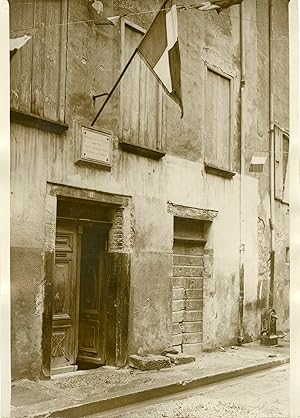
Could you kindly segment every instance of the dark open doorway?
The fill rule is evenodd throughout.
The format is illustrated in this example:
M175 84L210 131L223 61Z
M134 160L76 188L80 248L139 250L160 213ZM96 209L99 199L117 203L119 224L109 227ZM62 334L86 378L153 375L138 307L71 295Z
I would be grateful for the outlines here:
M107 232L106 228L96 224L88 223L82 226L81 245L80 289L79 314L79 327L77 363L80 369L85 368L90 368L105 364L105 341L106 329L105 306L106 277L105 254L107 246Z

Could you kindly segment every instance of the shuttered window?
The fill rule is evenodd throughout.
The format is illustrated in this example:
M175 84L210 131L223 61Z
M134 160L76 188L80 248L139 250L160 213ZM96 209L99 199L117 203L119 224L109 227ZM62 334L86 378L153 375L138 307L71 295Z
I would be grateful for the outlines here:
M231 168L231 141L232 129L231 125L232 103L232 79L228 76L225 75L210 68L207 68L206 88L205 109L205 161L221 169L230 170Z
M128 143L155 150L162 150L162 127L163 95L162 88L157 79L142 60L138 54L137 54L125 74L121 82L121 114L120 139ZM123 68L133 52L140 42L143 36L145 31L141 28L127 21L122 21L122 55L121 64Z
M275 198L283 201L288 202L288 184L289 180L288 176L289 170L289 163L288 165L289 157L289 139L288 135L284 132L276 125L274 128L275 154L275 168Z
M65 79L66 67L67 11L68 5L67 0L46 1L36 0L24 1L10 0L10 37L15 38L27 34L33 37L16 53L11 62L11 107L16 110L40 116L55 121L64 121L65 98Z

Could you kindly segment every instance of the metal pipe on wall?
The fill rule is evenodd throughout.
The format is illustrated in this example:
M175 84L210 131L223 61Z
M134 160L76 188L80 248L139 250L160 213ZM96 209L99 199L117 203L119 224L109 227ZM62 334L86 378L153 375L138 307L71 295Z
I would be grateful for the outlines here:
M239 295L239 318L238 341L238 345L240 345L244 342L243 323L244 297L244 261L245 251L244 212L244 194L245 186L244 188L245 165L245 45L244 20L244 5L242 2L240 5L240 70L241 74L240 89L240 158L240 272Z
M273 76L272 72L273 50L272 30L273 26L273 0L269 0L269 137L270 159L269 158L270 165L269 169L270 173L269 177L270 183L270 219L271 247L270 252L271 262L270 277L269 300L269 307L273 309L273 295L274 289L275 267L275 218L274 195L275 180L274 163L274 139L274 119L273 96Z

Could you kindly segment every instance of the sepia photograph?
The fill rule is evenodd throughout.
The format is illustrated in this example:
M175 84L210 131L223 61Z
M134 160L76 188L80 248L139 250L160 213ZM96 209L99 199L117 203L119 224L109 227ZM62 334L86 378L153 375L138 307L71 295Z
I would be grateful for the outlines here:
M300 418L300 384L299 345L291 340L299 335L300 269L300 220L299 63L299 9L298 0L43 0L1 0L1 65L8 78L2 91L1 116L1 178L4 183L1 218L0 305L1 328L0 371L0 417L23 418L102 418Z

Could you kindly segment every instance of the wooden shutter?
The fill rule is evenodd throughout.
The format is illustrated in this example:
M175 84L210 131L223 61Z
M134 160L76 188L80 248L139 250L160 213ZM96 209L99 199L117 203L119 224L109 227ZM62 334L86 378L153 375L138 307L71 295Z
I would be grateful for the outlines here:
M162 145L161 123L162 111L162 88L156 78L139 56L137 54L124 76L121 82L121 139L132 144L139 145L153 149L161 149ZM143 37L143 31L136 26L124 22L123 31L122 54L123 58L122 66L124 66Z
M207 162L215 165L221 168L230 169L230 158L231 124L231 83L230 79L207 68L206 97L206 110L205 114L206 126L206 151L205 153Z
M275 125L274 130L274 144L275 158L274 162L275 166L274 168L275 174L275 198L278 199L282 200L283 194L283 157L282 159L283 153L283 141L282 132L279 127Z
M25 46L16 53L11 62L11 105L14 109L36 114L43 117L64 122L65 91L66 55L67 19L67 0L32 0L28 1L12 0L10 4L10 37L13 38L27 34L32 36Z
M283 134L283 197L283 201L288 202L289 200L289 138L288 136Z

